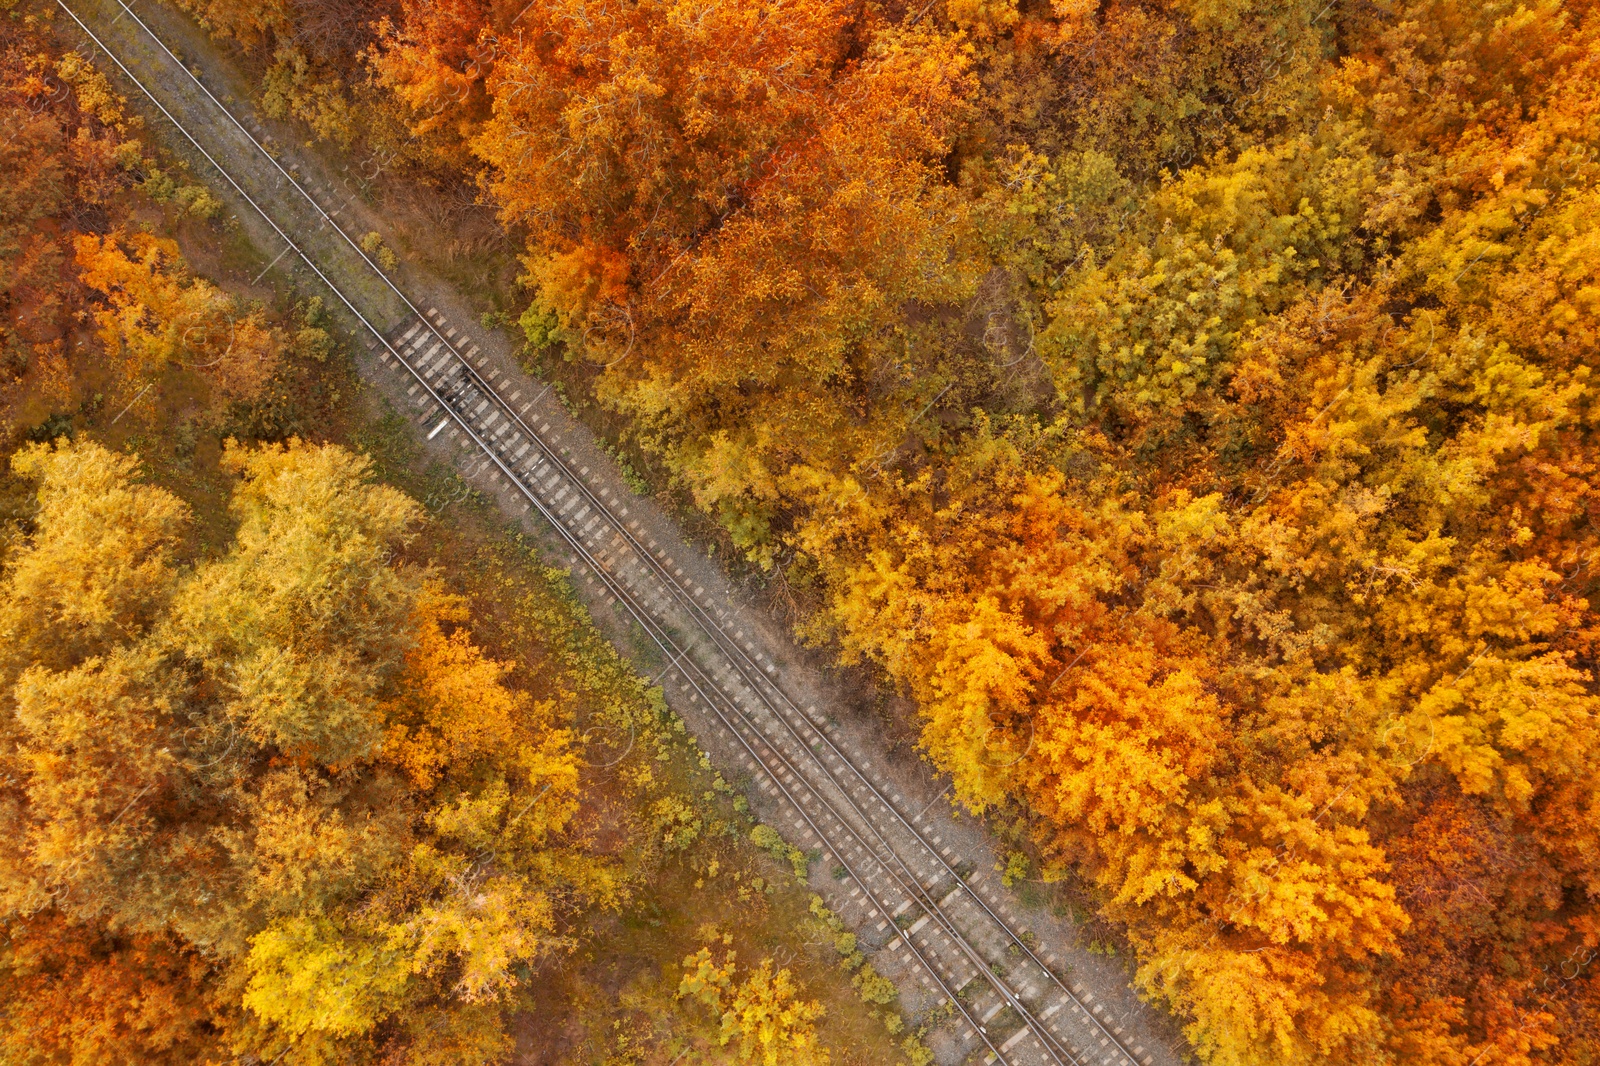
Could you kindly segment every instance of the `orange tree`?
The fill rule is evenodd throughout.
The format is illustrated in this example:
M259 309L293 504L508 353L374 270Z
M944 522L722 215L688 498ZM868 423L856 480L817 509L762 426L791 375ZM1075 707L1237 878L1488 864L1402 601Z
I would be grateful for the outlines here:
M1050 871L1079 870L1139 950L1141 984L1184 1014L1197 1049L1212 1063L1587 1061L1593 1054L1596 852L1593 568L1596 16L1589 4L1311 3L1261 10L1214 0L1043 4L953 0L917 8L707 4L548 5L451 22L431 62L427 16L401 23L387 71L423 122L431 84L473 49L456 130L510 221L529 231L530 330L606 367L595 387L743 550L813 591L809 632L876 663L919 702L925 747L973 809L1004 806L1024 821Z

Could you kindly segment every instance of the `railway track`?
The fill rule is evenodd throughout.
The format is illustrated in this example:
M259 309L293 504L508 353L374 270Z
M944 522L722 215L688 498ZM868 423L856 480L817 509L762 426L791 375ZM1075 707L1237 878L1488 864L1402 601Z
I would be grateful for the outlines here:
M386 330L375 324L306 244L289 235L297 221L275 218L195 135L63 0L56 3L146 97L347 311L372 334L371 347L384 367L412 382L405 392L411 415L431 442L443 433L477 477L541 515L561 540L579 570L659 651L676 702L713 733L777 807L797 843L823 852L823 861L844 872L836 909L859 930L879 970L919 984L928 997L947 1007L954 1023L945 1058L1065 1066L1151 1066L1152 1057L1090 993L1061 974L1060 960L1017 930L988 874L968 875L925 812L906 813L901 796L876 781L869 758L785 689L780 671L629 513L626 499L578 463L531 399L434 308L417 308L344 230L310 185L291 173L122 0L117 18L129 17L217 113L208 117L232 127L299 198L322 235L335 235L405 311L399 326Z

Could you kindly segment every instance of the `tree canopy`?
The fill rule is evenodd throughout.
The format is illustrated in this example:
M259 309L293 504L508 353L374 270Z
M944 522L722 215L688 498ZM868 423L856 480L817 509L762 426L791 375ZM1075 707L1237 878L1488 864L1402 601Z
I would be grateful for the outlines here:
M373 61L419 124L452 116L457 164L478 169L507 221L526 230L531 335L599 368L594 390L695 503L807 607L802 631L876 665L921 708L923 746L966 804L1022 826L1049 874L1086 877L1138 951L1140 985L1178 1010L1211 1063L1584 1063L1596 1049L1597 743L1594 480L1596 13L1586 2L1288 4L1268 9L1196 0L948 3L780 6L630 2L579 19L568 5L454 10L431 65L433 7L406 6ZM439 92L455 48L473 52L471 92Z
M368 127L424 176L474 183L523 239L530 355L591 392L677 488L801 609L802 634L874 667L918 706L923 747L961 800L1026 838L1048 877L1078 876L1137 951L1140 988L1179 1012L1200 1055L1217 1066L1367 1062L1457 1066L1589 1063L1600 1048L1597 767L1595 444L1600 15L1588 0L1350 0L1249 7L1226 0L948 0L926 4L407 1L337 6L353 30L296 36L294 7L207 0L205 18L271 55L266 99L341 141ZM214 696L245 743L279 746L300 773L333 773L382 749L398 789L448 788L449 766L536 709L510 696L473 728L383 701L389 669L493 677L497 667L457 644L448 604L417 592L404 652L382 630L330 628L305 649L274 636L276 591L251 589L238 616L200 601L246 579L208 568L169 580L177 546L154 502L116 527L133 555L88 548L90 519L65 539L115 569L80 598L29 592L41 612L81 612L80 649L15 675L29 706L93 706L152 721L176 668L162 636L202 616L228 673ZM349 929L319 920L270 927L249 994L268 996L290 959L385 980L450 941ZM132 307L206 304L155 249L100 232L94 307L106 332ZM0 152L35 152L27 181L96 184L105 161L64 170L68 128L105 129L93 90L66 119L32 123ZM143 827L154 790L94 834L52 837L73 877L103 877ZM107 806L175 781L181 744L148 751L120 734L93 758L127 768ZM71 964L108 975L188 964L161 943L86 945ZM372 1008L358 992L314 1008L327 1026L359 1027ZM6 216L7 242L65 256L32 216ZM122 328L127 352L158 351L171 330ZM317 702L314 725L285 711L285 692ZM348 589L393 608L378 578ZM11 336L29 325L8 294ZM360 881L361 863L319 876ZM50 337L26 333L42 366Z
M294 1049L297 1061L355 1061L401 1046L423 1060L436 1039L461 1061L496 1061L508 1045L493 1004L569 943L556 921L571 906L613 897L614 875L567 833L577 804L579 754L561 707L506 686L507 667L473 645L466 604L426 571L400 562L421 510L400 492L371 482L366 460L332 445L289 444L227 451L237 532L226 553L194 561L184 549L188 509L165 490L140 482L135 458L64 439L20 451L12 465L39 486L30 536L8 559L0 600L4 850L0 857L0 905L10 938L0 969L8 1000L40 1023L7 1035L45 1043L14 1054L95 1057L95 1047L136 1048L151 1060L195 1062L248 1050L268 1060ZM90 1007L60 1012L54 997L93 982ZM425 1006L433 1027L415 1029L405 1015Z

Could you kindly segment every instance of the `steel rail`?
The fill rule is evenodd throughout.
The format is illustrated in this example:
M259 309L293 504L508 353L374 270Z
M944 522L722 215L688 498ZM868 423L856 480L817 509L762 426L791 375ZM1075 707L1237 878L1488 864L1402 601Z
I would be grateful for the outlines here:
M763 684L774 693L821 743L889 815L930 857L1008 938L1085 1017L1134 1065L1140 1061L1117 1035L1110 1031L1029 945L936 848L814 720L750 658L744 649L670 578L665 579L676 599L703 620L701 628L721 644L748 687L757 693L794 742L804 748L811 747L780 708L773 706L762 689ZM1009 986L979 957L970 960L1047 1046L1058 1048L1058 1055L1078 1061ZM906 870L919 891L911 895L971 955L967 937L954 928L943 908L921 884L920 875ZM851 799L864 822L904 869L905 860L866 811ZM851 797L851 787L820 757L815 762L839 791ZM605 505L590 495L597 509ZM649 554L639 547L639 554Z
M1115 1034L1111 1033L1086 1007L1076 995L1010 926L955 870L923 836L919 830L901 814L868 777L834 744L833 740L806 715L781 687L767 678L746 652L705 609L672 580L671 575L665 573L623 522L611 513L611 508L595 494L577 473L571 470L556 452L507 404L502 403L490 384L462 356L462 366L486 395L493 397L493 401L502 406L511 421L517 424L527 438L536 443L552 462L564 469L573 483L595 510L605 513L612 519L612 525L637 553L659 571L663 582L671 591L673 598L688 611L707 635L725 651L746 683L767 703L766 695L759 684L752 680L752 674L770 687L787 706L804 720L807 726L841 762L848 766L860 785L866 788L884 809L933 859L936 863L964 889L970 898L1046 976L1064 996L1077 1003L1080 1009L1107 1038L1116 1043L1130 1061L1137 1063L1136 1059ZM278 172L322 218L325 227L331 226L348 247L381 279L384 284L425 326L437 339L454 352L454 345L388 276L360 244L353 239L336 220L271 153L267 151L254 135L169 48L165 43L124 0L116 0L125 15L131 18L184 73L274 167ZM1031 1012L1009 988L1004 986L993 973L985 968L997 989L1025 1019ZM850 791L823 760L817 760L825 774L848 796ZM939 914L942 922L944 912L929 898L925 905L930 912ZM807 746L788 722L784 721L785 728L797 742ZM881 834L863 810L860 815L882 840ZM783 714L768 702L768 707L779 720L783 722ZM899 858L898 853L886 841L882 841ZM914 881L920 889L920 878L913 876ZM965 936L955 936L959 940L965 943ZM1046 1032L1041 1024L1038 1028L1042 1033ZM1045 1035L1046 1040L1055 1039Z
M473 427L464 407L477 396L506 408L495 393L474 387L457 393L440 393L427 383L421 372L401 355L395 355L435 398L479 448L541 513L644 630L668 660L668 670L676 669L719 719L725 730L753 760L763 766L774 785L818 838L828 839L812 813L772 766L775 761L796 778L842 829L897 881L901 881L799 767L764 736L756 724L738 706L737 699L725 692L695 659L689 648L680 646L665 626L655 620L646 604L600 561L579 534L569 530L559 512L540 498L502 456L501 449ZM986 1027L974 1017L908 932L896 926L897 935L934 979L1000 1063L1006 1063L1005 1054L988 1039ZM864 891L872 905L882 911L889 910L880 896L841 854L840 860ZM747 739L723 709L726 705L755 739ZM463 366L466 358L447 339L444 344ZM554 462L550 463L562 473L569 472ZM763 758L762 746L771 754Z
M117 0L125 15L129 15L290 184L321 216L325 226L329 225L419 320L456 358L460 364L445 377L463 368L472 380L473 388L496 406L508 422L517 425L531 443L534 443L597 512L605 515L613 529L636 554L645 559L665 588L670 590L670 597L685 609L728 660L748 687L784 728L791 738L804 749L812 746L806 744L782 709L773 705L763 685L805 722L807 729L823 742L838 761L849 767L850 773L904 831L955 881L958 890L964 890L984 913L1022 952L1067 999L1075 1003L1086 1018L1131 1061L1138 1062L1117 1034L1113 1034L1037 954L922 835L777 683L768 678L735 639L659 565L648 550L549 444L540 437L475 369L449 338L394 283L331 215L277 160L210 90L179 59L124 0ZM905 892L908 898L919 903L957 945L1041 1042L1058 1056L1077 1061L1017 994L985 965L985 961L970 943L968 936L957 929L944 909L923 889L920 876L908 868L905 859L851 794L851 790L824 759L818 758L814 762L825 776L841 792L849 806L905 872L915 890ZM301 249L232 178L176 119L61 0L56 1L119 67L161 110L163 114L265 219L292 250L310 267L341 301L407 367L440 406L448 408L444 397L438 394ZM483 451L494 452L494 444L482 439L455 410L456 420ZM844 826L847 824L833 809L804 774L791 764L789 767ZM500 465L508 480L522 488L520 475L505 467L496 454L496 465ZM542 502L530 495L529 497L566 537L565 526L546 512ZM749 714L718 690L739 717L749 720ZM624 590L613 590L619 600L632 598ZM779 781L778 786L799 810L799 806ZM763 735L753 721L747 725L759 736ZM590 563L597 573L605 573L605 567ZM897 883L905 880L886 869ZM608 573L604 580L610 589L613 583ZM984 1033L982 1025L973 1024L976 1031ZM847 827L852 836L858 836L854 827ZM630 614L635 612L635 605L629 602ZM943 987L945 983L928 967ZM874 849L865 850L877 857ZM707 697L708 706L716 705ZM579 544L587 558L587 549ZM818 831L824 841L828 837ZM775 746L764 740L775 751Z
M841 813L833 802L788 755L763 732L758 722L712 679L705 678L706 682L733 711L750 733L782 763L783 767L805 784L805 788L861 849L873 858L909 901L921 904L922 908L967 959L976 974L981 974L998 993L1003 1001L1017 1012L1023 1023L1039 1040L1049 1053L1059 1061L1064 1060L1072 1066L1078 1066L1081 1060L1061 1043L1060 1038L1048 1030L1034 1012L991 968L990 962L972 946L969 935L956 927L948 915L921 882L921 876L907 864L905 859L875 824L869 814L857 805L848 791L819 759L815 763L844 798L849 811L875 836L891 858L887 861ZM763 760L757 752L750 753L783 788L785 797L801 812L810 828L821 839L826 841L830 838L794 798L790 791L772 771L768 760ZM499 399L492 393L474 386L463 397L448 397L453 405L462 407L479 397L493 401ZM775 718L789 730L792 739L799 741L779 711L767 704L758 687L746 680L746 687L764 703ZM918 951L919 960L938 980L947 995L959 1002L949 986L928 963L922 953ZM683 663L679 661L686 654L686 650L673 655L667 668L683 672ZM708 697L707 701L729 732L738 732ZM676 586L671 578L652 572L665 591ZM976 1031L987 1035L987 1025L966 1015ZM852 870L851 875L870 894L870 883ZM617 598L633 598L631 593L616 592ZM704 669L692 661L697 673L704 677ZM875 899L873 904L887 912L889 908ZM834 845L831 850L840 853L840 862L844 863L841 849ZM696 693L705 694L697 683ZM900 871L893 870L891 866L898 866ZM738 671L738 665L733 662L733 668ZM909 943L909 937L902 937Z
M537 500L542 515L560 530L570 545L581 552L586 563L668 657L667 671L676 670L695 690L742 749L764 768L774 785L818 838L827 841L830 837L772 764L776 763L795 778L853 842L876 862L908 898L915 898L920 882L913 871L897 874L807 773L764 734L755 720L739 704L673 636L652 617L648 606L598 559L576 534L569 533L557 511ZM896 935L905 943L1001 1064L1007 1061L1002 1051L989 1040L986 1024L973 1016L954 988L939 973L929 955L916 944L910 933L895 923ZM890 909L866 878L854 869L841 848L833 847L840 863L863 890L873 907L887 914ZM538 499L503 461L499 448L471 429L473 439L530 499ZM444 396L459 423L470 417L460 412L475 397L498 401L496 394L472 386L466 393ZM984 959L974 953L964 936L951 927L951 940L962 948L977 972L986 974ZM651 571L664 591L674 584L669 577ZM854 809L854 815L871 828L871 821L860 809ZM465 364L462 354L446 341L451 353ZM1079 1059L1063 1051L1072 1066L1079 1066ZM740 729L740 724L755 739L747 740ZM886 850L904 867L891 846ZM935 911L943 925L948 925L943 914ZM737 725L723 707L730 708ZM851 798L841 790L848 805Z
M322 282L344 305L412 375L442 409L450 412L450 417L484 454L488 455L511 484L515 485L578 554L640 625L699 695L707 702L729 733L752 758L767 769L774 785L819 838L827 839L806 808L794 795L778 774L773 772L768 762L728 719L709 692L715 692L722 701L736 708L738 703L706 678L703 670L686 649L680 649L669 633L651 618L648 610L640 608L631 592L594 557L578 535L567 530L559 514L545 504L538 494L525 485L521 476L508 466L492 444L481 436L470 423L468 416L461 413L451 401L452 397L440 393L410 364L381 331L358 309L305 252L239 184L193 136L144 84L63 0L57 0L58 5L68 14L86 36L117 65L121 72L151 100L163 115L224 178L239 196L253 207L286 244L317 276ZM939 985L941 989L972 1027L974 1031L999 1062L1006 1063L1005 1055L991 1041L983 1024L973 1017L958 995L940 975L935 966L907 932L896 925L897 934ZM832 809L832 805L815 787L773 744L762 742L783 761L786 768L798 779L805 782L808 790L826 807L840 825L860 844L866 844L851 826ZM887 911L886 906L867 882L852 872L854 878L877 909ZM586 490L581 481L556 457L551 454L546 444L536 436L530 436L532 440L539 441L553 461L580 489ZM438 337L469 372L474 371L463 356L446 337ZM418 316L437 335L431 323L419 311ZM842 854L838 861L848 869L850 864ZM746 728L760 737L760 732L747 722ZM489 392L497 403L503 403L495 393ZM670 578L663 581L664 585L672 585ZM693 667L693 674L684 668ZM602 507L603 514L610 511ZM881 865L882 860L873 855ZM707 683L702 687L701 678ZM863 848L870 854L871 848ZM124 3L123 8L131 14ZM135 20L144 25L135 15Z

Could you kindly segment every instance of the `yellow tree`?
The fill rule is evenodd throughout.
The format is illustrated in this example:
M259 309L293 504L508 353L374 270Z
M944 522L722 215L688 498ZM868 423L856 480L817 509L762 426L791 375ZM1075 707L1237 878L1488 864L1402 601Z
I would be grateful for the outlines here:
M524 967L569 944L557 926L570 900L614 901L619 879L566 834L578 801L578 757L559 708L508 688L506 668L472 643L466 603L397 558L421 515L413 501L369 479L367 461L336 447L293 443L256 450L229 447L224 463L241 477L233 498L237 537L225 553L181 570L175 557L185 512L168 494L134 482L135 459L64 441L22 453L17 469L41 480L39 515L0 587L0 614L14 633L1 697L6 843L0 851L0 923L17 930L0 962L0 984L25 1001L21 1017L44 1018L48 998L36 972L149 974L154 1000L177 1004L172 1040L191 1047L190 1014L202 1008L233 1045L309 1060L371 1056L387 1041L467 1062L491 1062L507 1048L499 1011ZM98 1037L67 1027L49 1046L138 1048L146 1029L108 1017ZM407 1008L428 1001L450 1021L433 1029L410 1027ZM47 928L66 941L55 950L37 941Z
M14 472L39 481L33 538L6 561L6 595L0 603L0 646L6 685L31 666L69 667L148 632L168 606L178 581L177 557L190 521L188 507L167 491L134 482L138 459L96 446L72 447L58 442L57 446L35 445L18 452L11 461Z
M793 1063L797 1066L825 1066L831 1060L826 1049L819 1045L813 1024L826 1013L817 1002L802 1000L787 968L774 973L772 959L765 959L741 981L736 980L735 952L728 951L721 966L716 963L709 948L702 948L696 954L685 959L678 995L693 997L719 1016L719 1041L723 1046L737 1040L739 1062L758 1062L765 1066Z
M76 258L83 282L102 296L107 306L95 314L101 340L114 364L128 380L151 376L171 365L202 371L224 401L255 397L277 367L282 355L282 341L266 323L263 311L243 311L234 299L204 279L190 275L174 241L143 232L102 237L90 234L76 238Z

